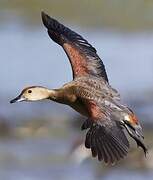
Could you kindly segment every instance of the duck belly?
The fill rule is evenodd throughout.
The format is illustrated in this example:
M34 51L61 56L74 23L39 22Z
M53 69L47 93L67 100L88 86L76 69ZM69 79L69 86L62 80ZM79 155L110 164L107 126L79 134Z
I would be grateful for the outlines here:
M89 113L84 103L79 100L76 100L78 101L74 101L76 102L70 105L71 107L82 115L88 117L89 117Z

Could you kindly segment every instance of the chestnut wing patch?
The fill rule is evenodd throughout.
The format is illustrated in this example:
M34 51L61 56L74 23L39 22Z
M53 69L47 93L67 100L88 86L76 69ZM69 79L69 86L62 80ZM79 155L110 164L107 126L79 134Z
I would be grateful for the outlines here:
M81 76L91 75L99 78L103 78L104 80L108 82L108 80L104 65L100 58L99 57L96 52L96 50L93 46L89 44L87 40L86 40L81 36L63 25L56 20L50 17L42 11L42 19L43 23L48 30L48 33L51 39L55 42L62 46L68 57L70 61L72 67L73 73L73 78Z

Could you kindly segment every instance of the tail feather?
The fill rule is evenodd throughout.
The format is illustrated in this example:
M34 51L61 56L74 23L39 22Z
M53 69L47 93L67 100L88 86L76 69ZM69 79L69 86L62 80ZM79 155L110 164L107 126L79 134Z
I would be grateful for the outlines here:
M143 141L144 137L142 134L142 130L140 125L138 124L134 126L131 125L128 121L124 121L124 126L129 134L136 142L139 148L140 146L143 150L145 155L145 157L148 151Z

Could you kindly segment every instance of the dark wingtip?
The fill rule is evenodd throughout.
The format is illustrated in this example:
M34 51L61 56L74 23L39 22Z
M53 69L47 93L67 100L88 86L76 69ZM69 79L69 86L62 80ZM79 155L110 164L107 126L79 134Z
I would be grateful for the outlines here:
M64 26L62 25L55 19L51 17L43 11L41 13L42 21L44 25L47 29L51 29L55 30L59 29L57 28L59 25Z
M42 21L45 27L48 27L48 22L47 24L49 16L43 11L41 13Z
M44 11L41 11L41 15L42 17L46 14L45 13Z

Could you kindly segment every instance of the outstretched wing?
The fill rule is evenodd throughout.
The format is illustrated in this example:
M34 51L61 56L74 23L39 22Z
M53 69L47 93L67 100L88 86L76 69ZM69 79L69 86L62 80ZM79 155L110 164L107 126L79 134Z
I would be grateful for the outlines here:
M68 57L70 61L72 67L73 73L73 78L83 76L91 75L99 78L103 78L104 80L108 82L108 80L104 65L100 58L99 57L96 52L96 49L89 44L87 40L86 40L81 36L63 25L56 20L50 17L42 11L42 19L43 23L48 30L48 33L52 40L62 46Z
M113 163L124 157L128 152L129 144L123 130L125 128L131 137L136 141L137 145L141 147L146 155L147 149L143 141L142 129L135 116L132 111L118 102L112 99L112 101L105 99L98 95L97 97L93 96L93 92L91 90L90 92L85 88L80 91L78 88L77 93L78 97L82 97L82 101L83 101L88 111L90 118L84 122L81 129L89 129L86 136L85 146L91 149L93 157L98 156L98 160L103 160L107 163ZM121 114L121 112L127 114Z
M91 119L92 125L89 122L90 126L85 126L88 127L84 129L85 125L83 123L82 130L85 129L89 128L89 129L86 135L85 146L87 148L91 149L92 153L92 156L95 157L97 156L99 161L102 161L102 159L105 163L112 164L118 161L126 156L128 152L129 147L129 143L121 127L114 123L116 122L112 121L109 124L108 122L101 119L100 119L95 123L93 123L93 119L92 121ZM89 118L87 121L90 121ZM85 123L86 124L88 123L86 122Z
M127 155L129 147L129 143L125 135L122 127L118 120L116 121L114 116L105 111L102 111L101 107L98 106L94 101L90 101L87 106L89 110L91 115L91 119L86 120L82 126L82 130L87 129L89 129L86 135L85 145L87 149L88 147L92 152L92 156L95 157L97 156L99 161L103 161L102 160L106 163L112 164L116 162L122 158Z

